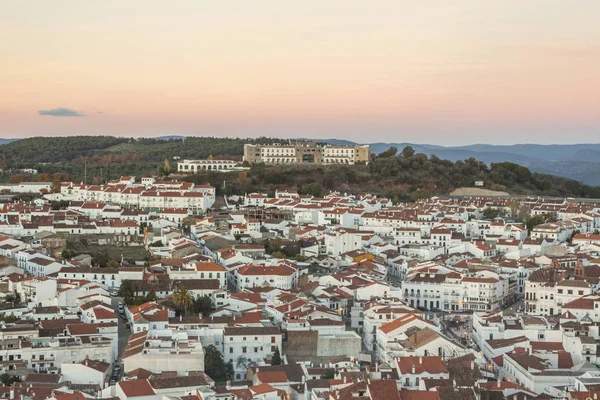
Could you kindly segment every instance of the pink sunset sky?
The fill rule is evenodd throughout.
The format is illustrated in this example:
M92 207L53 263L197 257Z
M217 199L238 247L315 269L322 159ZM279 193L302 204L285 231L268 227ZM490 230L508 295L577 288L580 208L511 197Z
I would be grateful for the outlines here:
M0 136L5 138L48 135L105 134L125 136L190 135L339 138L363 142L387 141L442 144L499 143L555 143L600 142L600 1L544 0L370 0L290 0L144 1L17 0L0 2Z

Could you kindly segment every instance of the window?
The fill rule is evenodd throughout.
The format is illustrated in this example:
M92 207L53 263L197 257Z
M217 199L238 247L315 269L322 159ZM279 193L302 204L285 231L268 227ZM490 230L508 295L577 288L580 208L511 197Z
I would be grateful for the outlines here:
M230 347L229 349L229 353L233 353L233 347Z
M276 339L273 335L271 338L271 343L276 343Z
M242 353L246 353L247 351L247 347L243 346L245 347L242 347Z

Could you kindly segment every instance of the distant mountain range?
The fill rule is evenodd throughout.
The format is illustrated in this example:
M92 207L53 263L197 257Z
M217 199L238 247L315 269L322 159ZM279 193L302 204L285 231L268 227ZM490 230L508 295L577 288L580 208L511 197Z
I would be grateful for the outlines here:
M9 143L15 141L20 140L15 138L10 138L4 139L6 138L0 138L0 145Z
M187 137L186 136L176 135L169 135L167 136L161 136L153 138L153 139L164 140L183 140Z
M472 157L487 164L499 162L511 162L528 167L532 171L575 179L589 185L600 185L600 144L546 145L532 144L498 145L479 144L464 146L456 146L450 147L425 144L403 143L388 143L379 142L370 144L372 153L378 154L394 146L400 151L406 146L412 146L415 152L430 155L435 155L440 158L454 161L467 159ZM334 139L316 140L318 141L341 145L352 145L357 143L351 141Z

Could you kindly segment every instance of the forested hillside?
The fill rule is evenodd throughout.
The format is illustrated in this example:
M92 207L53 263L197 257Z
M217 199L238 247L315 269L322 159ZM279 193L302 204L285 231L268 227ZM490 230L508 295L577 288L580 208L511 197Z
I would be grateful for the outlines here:
M447 194L458 187L473 187L476 180L484 180L484 188L508 192L517 195L541 195L548 196L600 198L600 187L592 187L573 180L543 174L531 173L527 168L511 163L494 163L488 166L473 159L453 162L422 154L415 154L408 147L402 154L396 155L396 150L392 149L373 160L370 165L298 166L277 166L255 165L247 172L235 174L207 172L185 178L198 183L209 181L218 187L220 193L241 194L257 191L272 192L279 188L294 188L302 193L321 196L330 190L355 193L364 192L376 193L398 201L410 201L438 194Z
M400 153L393 147L374 158L368 166L274 166L256 165L243 173L208 173L180 178L202 183L209 182L218 187L220 192L241 194L254 191L273 191L278 188L291 187L317 195L326 190L361 192L371 191L401 201L437 194L446 194L459 187L472 187L475 181L482 180L488 189L506 191L512 194L535 194L539 195L600 198L600 187L586 185L574 180L532 172L522 166L508 162L485 164L473 158L454 162L441 159L434 155L416 154L409 145ZM108 136L23 139L0 146L0 158L4 181L71 179L82 182L86 164L88 183L99 183L125 175L143 176L164 173L165 159L170 165L171 176L176 170L177 158L205 159L209 157L242 160L244 143L270 143L281 140L267 138L251 139L236 139L205 137L174 138L169 140L116 138ZM37 168L40 175L27 175L17 172L18 168Z
M253 140L205 137L176 138L168 140L145 138L119 138L108 136L78 136L74 137L39 137L24 139L0 146L0 169L5 170L25 168L35 168L42 174L66 173L78 182L84 179L84 165L87 165L87 175L89 183L116 178L123 175L132 175L139 176L156 174L160 165L168 158L174 164L173 158L205 159L211 156L228 159L242 160L244 143L270 143L280 141L276 139L260 138ZM12 180L27 179L22 176ZM10 176L5 175L4 179L9 180Z

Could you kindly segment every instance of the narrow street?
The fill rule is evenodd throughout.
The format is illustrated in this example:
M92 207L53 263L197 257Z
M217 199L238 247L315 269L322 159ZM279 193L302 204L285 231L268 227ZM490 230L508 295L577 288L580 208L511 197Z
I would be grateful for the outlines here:
M120 297L112 297L111 304L114 310L115 314L119 317L118 319L118 355L117 359L119 364L121 362L121 358L128 341L128 339L131 333L129 329L127 329L126 324L122 322L121 317L119 314L118 306L119 302L121 302L124 300Z
M524 300L522 299L503 310L503 315L513 315L521 312L519 311L524 305Z

